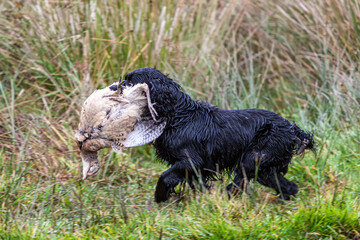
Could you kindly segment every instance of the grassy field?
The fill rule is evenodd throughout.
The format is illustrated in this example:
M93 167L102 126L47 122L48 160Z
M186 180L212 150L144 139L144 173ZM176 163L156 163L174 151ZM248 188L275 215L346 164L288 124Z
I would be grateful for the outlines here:
M73 1L31 0L27 1L11 0L0 3L0 239L202 239L360 239L360 163L360 2L353 0L309 0L287 1L276 0L234 1L210 0L175 1L85 0ZM95 89L109 85L131 70L145 66L156 67L177 81L192 98L206 100L224 109L234 109L254 107L275 111L307 130L313 132L317 145L317 153L294 158L287 177L299 185L300 191L295 199L281 204L272 191L254 182L250 183L248 193L229 200L224 190L231 176L224 176L224 182L215 182L212 191L194 194L185 188L185 196L180 199L174 198L164 204L154 204L153 196L157 179L167 166L158 161L152 146L137 147L116 155L108 149L101 151L100 158L102 167L99 173L85 181L81 181L81 161L74 138L82 102Z

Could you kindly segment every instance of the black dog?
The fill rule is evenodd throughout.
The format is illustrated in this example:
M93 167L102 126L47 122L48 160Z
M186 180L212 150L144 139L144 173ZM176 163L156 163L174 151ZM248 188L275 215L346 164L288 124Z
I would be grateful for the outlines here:
M260 109L228 110L222 110L215 107L206 102L193 101L189 96L181 91L179 85L156 69L148 68L143 68L131 72L127 74L122 84L123 86L141 83L147 83L150 90L151 99L159 116L167 119L167 124L162 135L154 143L158 157L167 162L172 167L163 173L158 181L155 194L155 202L161 202L166 201L177 185L186 181L193 187L192 179L200 174L205 182L214 177L217 171L224 171L235 172L235 180L228 187L228 191L234 192L237 186L244 187L244 179L253 179L257 174L257 181L264 185L275 189L282 199L288 200L298 192L298 186L284 177L288 170L288 166L293 155L303 153L305 149L314 149L314 143L312 135L303 131L297 126L273 112Z

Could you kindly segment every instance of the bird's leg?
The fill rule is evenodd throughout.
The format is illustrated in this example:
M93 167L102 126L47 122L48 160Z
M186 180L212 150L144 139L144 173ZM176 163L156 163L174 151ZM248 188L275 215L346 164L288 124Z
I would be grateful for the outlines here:
M159 122L161 120L157 120L156 117L158 117L158 114L153 106L154 105L157 103L152 104L154 103L151 103L150 92L148 88L147 87L146 94L148 105L149 110L152 117L155 122Z
M122 83L122 76L120 76L119 82L118 82L116 94L119 95L121 95L123 92L123 88L124 88L121 83Z

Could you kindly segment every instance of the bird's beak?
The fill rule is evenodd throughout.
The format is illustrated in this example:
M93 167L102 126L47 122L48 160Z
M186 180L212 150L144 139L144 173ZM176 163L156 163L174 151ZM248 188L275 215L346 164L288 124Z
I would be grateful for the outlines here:
M90 163L86 161L85 162L83 158L82 160L83 166L83 180L84 180L88 177L88 173L90 169Z
M97 159L97 152L81 151L80 155L81 155L83 167L82 174L83 172L83 179L84 181L87 177L92 175L98 172L100 165Z

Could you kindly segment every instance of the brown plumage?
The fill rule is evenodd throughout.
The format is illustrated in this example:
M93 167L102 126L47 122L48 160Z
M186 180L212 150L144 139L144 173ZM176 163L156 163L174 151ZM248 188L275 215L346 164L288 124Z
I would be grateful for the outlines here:
M83 180L89 176L94 174L99 170L100 165L97 159L97 151L103 148L107 148L112 147L114 151L118 152L125 147L132 147L146 144L156 139L162 132L166 121L156 120L157 114L152 105L147 84L138 84L131 87L124 88L121 93L119 85L115 84L108 87L94 92L87 98L82 107L80 119L79 131L74 135L78 143L83 164Z

